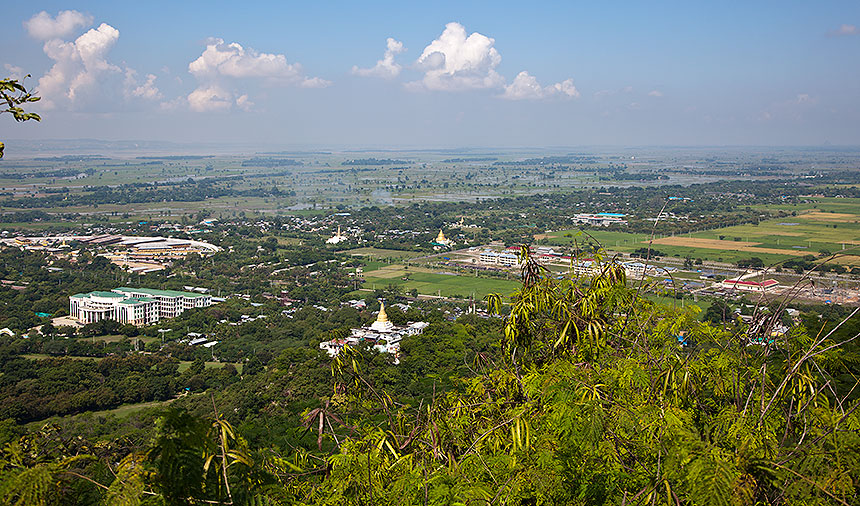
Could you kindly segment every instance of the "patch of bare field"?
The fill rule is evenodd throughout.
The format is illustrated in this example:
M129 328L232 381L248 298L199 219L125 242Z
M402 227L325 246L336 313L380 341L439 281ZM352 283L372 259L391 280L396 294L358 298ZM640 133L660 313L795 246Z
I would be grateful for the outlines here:
M385 267L372 271L366 273L367 276L371 276L376 278L380 278L387 279L394 278L408 274L408 270L403 269L402 265L397 267Z
M654 239L653 243L671 246L689 247L720 250L725 251L737 251L755 253L766 253L797 256L803 256L809 254L807 252L788 250L772 248L758 247L761 243L744 241L729 241L713 239L697 238L677 236Z
M833 221L841 223L860 222L860 216L854 214L840 213L834 213L815 211L817 212L811 212L799 215L796 217L810 220L823 221Z
M766 232L770 235L786 236L793 237L799 237L804 235L805 234L794 232L787 232L781 231L769 230Z
M710 249L716 249L736 251L743 251L744 248L762 244L758 242L736 241L729 241L714 239L698 238L679 236L672 236L653 240L653 244L660 244L687 247L696 247Z

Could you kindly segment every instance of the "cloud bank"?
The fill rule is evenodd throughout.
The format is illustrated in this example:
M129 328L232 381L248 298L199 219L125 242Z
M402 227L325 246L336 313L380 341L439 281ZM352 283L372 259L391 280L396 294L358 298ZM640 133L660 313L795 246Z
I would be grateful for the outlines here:
M30 36L39 40L46 40L62 38L70 35L80 28L84 28L93 24L93 17L74 10L67 10L65 11L60 11L56 17L52 17L47 12L42 11L23 23L24 26Z
M300 63L289 64L283 54L260 53L252 49L246 49L237 42L226 44L223 39L211 39L201 56L190 63L188 67L189 72L197 78L199 86L187 96L189 108L197 112L227 110L235 103L240 108L247 109L251 103L246 93L236 90L242 80L250 80L273 86L291 85L309 88L318 88L330 85L329 81L316 77L306 77Z
M499 97L510 100L537 100L555 97L574 98L579 98L580 94L574 85L573 80L569 79L561 82L546 86L541 86L535 77L531 76L527 71L522 71L515 78L511 84L504 87L504 93Z
M24 26L32 38L44 40L43 51L53 62L51 68L38 80L36 91L42 98L37 107L48 110L57 108L94 110L111 108L111 102L117 98L153 100L160 99L161 94L155 84L156 76L149 74L143 83L137 83L136 70L111 63L107 55L119 39L120 31L106 23L90 29L73 40L62 39L80 29L92 25L94 18L79 11L60 11L55 18L43 11L24 22Z
M118 40L121 32L109 24L102 23L71 40L65 39L93 24L92 16L73 10L64 10L52 16L43 10L22 23L32 38L43 41L43 51L54 63L38 81L36 90L42 98L39 107L44 109L63 108L78 110L116 109L117 103L161 102L162 110L185 108L198 112L254 109L253 90L258 86L320 88L333 84L324 78L307 76L301 64L288 62L285 54L260 52L235 42L227 43L222 39L209 39L200 55L188 63L188 72L196 79L196 87L166 100L157 85L158 78L154 73L139 74L132 68L110 62L109 53ZM572 79L542 86L528 71L521 71L509 84L497 70L502 60L494 39L478 32L469 33L461 23L451 22L446 25L439 36L426 45L414 64L404 67L395 60L405 49L403 42L389 37L382 57L370 68L352 66L351 73L358 76L394 79L407 69L421 77L405 84L408 89L416 90L454 92L477 90L496 90L496 97L511 100L571 99L581 97Z
M42 106L48 109L61 105L74 106L87 98L97 94L101 82L109 74L122 72L119 67L107 61L106 55L119 38L119 31L104 22L97 28L91 29L71 42L54 39L48 40L43 47L45 54L55 62L46 74L39 79L37 91L42 98Z

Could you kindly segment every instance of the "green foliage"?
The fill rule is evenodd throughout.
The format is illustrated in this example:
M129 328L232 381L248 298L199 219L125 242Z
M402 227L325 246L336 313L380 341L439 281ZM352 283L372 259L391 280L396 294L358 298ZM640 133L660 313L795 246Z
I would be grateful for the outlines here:
M479 322L467 319L422 336L454 351L424 370L405 357L400 366L433 382L426 396L406 388L398 396L398 387L420 378L393 378L390 367L368 350L348 348L330 362L328 382L314 376L305 388L305 411L293 420L307 429L270 429L271 438L296 430L290 444L276 446L267 441L253 450L226 419L171 409L163 414L145 451L118 448L106 454L87 453L90 465L76 474L102 480L103 497L124 497L127 504L154 498L169 504L481 504L652 504L656 505L857 504L860 479L860 423L855 381L835 376L834 371L858 372L852 342L856 337L856 311L843 323L810 334L801 327L770 343L750 328L714 326L698 321L696 307L679 310L654 305L625 287L623 272L612 261L601 261L599 274L587 279L549 276L524 253L524 286L507 302L499 296L487 297L491 310L504 314L499 344L470 344ZM324 369L321 360L289 350L254 377L254 388L231 394L252 400L266 396L256 412L270 423L301 377ZM63 451L37 462L15 461L13 444L2 455L14 464L1 469L13 483L23 471L38 473L60 476L67 465ZM404 341L404 350L429 355L430 345ZM29 499L48 497L47 489L35 488ZM99 474L96 463L113 471Z
M29 91L16 79L2 79L0 82L0 101L5 102L5 109L0 109L0 114L7 113L11 113L16 122L21 122L30 120L41 121L39 114L25 111L21 106L25 104L32 103L40 100L40 97L35 96ZM0 158L3 157L5 147L4 143L0 142ZM30 77L29 73L26 77Z

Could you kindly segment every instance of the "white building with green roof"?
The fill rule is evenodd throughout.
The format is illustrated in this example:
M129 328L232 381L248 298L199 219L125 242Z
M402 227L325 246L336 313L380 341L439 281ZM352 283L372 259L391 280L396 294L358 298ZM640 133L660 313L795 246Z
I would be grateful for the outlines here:
M124 324L143 325L155 323L162 319L175 317L188 309L211 306L211 296L207 294L155 289L120 287L109 292L99 291L78 294L70 296L70 316L85 324L111 319Z

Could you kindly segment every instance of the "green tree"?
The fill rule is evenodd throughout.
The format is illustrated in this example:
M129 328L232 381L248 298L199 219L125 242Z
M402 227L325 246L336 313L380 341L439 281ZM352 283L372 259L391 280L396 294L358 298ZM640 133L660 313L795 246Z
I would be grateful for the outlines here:
M0 101L5 102L5 109L0 109L0 114L7 113L11 114L15 121L20 122L31 120L40 121L41 117L37 113L26 112L22 106L31 103L39 101L40 97L33 95L32 91L28 91L23 84L16 79L2 79L0 82ZM0 141L0 159L4 154L5 144ZM29 73L25 78L30 77Z

